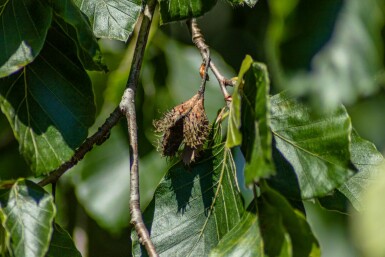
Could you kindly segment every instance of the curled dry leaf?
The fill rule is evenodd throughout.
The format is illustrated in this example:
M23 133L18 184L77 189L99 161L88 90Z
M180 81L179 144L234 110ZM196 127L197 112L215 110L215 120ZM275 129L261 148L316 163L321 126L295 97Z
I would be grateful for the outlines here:
M201 151L209 133L209 122L206 115L204 107L204 94L198 93L187 101L175 107L164 115L163 118L154 122L155 131L163 134L163 135L160 145L160 150L164 156L175 156L179 148L183 143L185 147L183 151L182 158L185 164L189 164L195 160L200 150Z

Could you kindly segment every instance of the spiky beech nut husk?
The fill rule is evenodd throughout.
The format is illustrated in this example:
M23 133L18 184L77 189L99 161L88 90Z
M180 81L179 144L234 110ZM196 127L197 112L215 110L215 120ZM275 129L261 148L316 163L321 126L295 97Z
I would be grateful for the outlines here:
M200 149L203 145L206 140L209 133L209 122L206 115L204 107L204 99L203 94L198 100L190 112L186 116L184 119L183 129L184 139L185 144L193 149Z
M163 137L160 143L160 150L164 156L174 156L178 150L183 141L184 135L183 130L184 119L186 116L193 108L201 95L197 94L192 97L192 98L185 102L175 107L164 115L160 120L154 121L155 132L163 133Z
M202 149L205 142L209 134L209 122L206 115L204 107L204 99L203 94L198 100L192 110L188 113L184 119L183 127L183 131L185 147L182 156L183 162L188 165L192 162L194 162L199 153Z
M163 138L161 144L160 143L162 154L165 156L174 156L177 152L183 140L183 119L179 119L174 125L164 132Z

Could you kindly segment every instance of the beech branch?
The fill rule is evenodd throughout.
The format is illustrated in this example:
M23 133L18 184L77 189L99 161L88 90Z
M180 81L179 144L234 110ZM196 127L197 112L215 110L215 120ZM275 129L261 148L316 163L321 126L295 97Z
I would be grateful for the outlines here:
M148 0L142 15L141 25L136 44L131 68L126 90L125 91L119 106L121 111L126 117L128 125L128 129L130 145L130 204L131 222L135 228L140 242L143 244L146 249L149 256L158 256L154 246L150 238L149 233L143 221L142 214L140 208L139 176L139 162L138 149L137 128L137 124L135 106L135 100L136 90L139 78L143 57L156 4L156 0Z
M117 123L122 116L123 116L119 108L116 108L110 115L96 133L86 139L75 152L69 161L65 162L59 167L53 171L49 173L49 175L38 183L38 185L43 186L52 183L56 183L61 176L67 171L74 166L81 160L82 160L87 153L92 150L93 146L96 144L100 145L109 137L110 131Z
M187 21L188 28L192 38L192 41L199 50L203 60L206 65L208 63L211 70L217 79L222 93L226 102L228 103L232 101L231 96L228 92L225 86L233 86L234 82L230 79L226 79L221 73L210 58L209 46L205 42L205 40L202 33L198 26L195 18L194 18ZM208 67L205 67L206 74Z

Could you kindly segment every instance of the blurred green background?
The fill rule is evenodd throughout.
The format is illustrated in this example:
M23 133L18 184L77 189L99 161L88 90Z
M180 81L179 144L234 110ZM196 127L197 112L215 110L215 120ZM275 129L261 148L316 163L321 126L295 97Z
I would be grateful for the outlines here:
M381 153L385 151L385 118L383 114L385 107L385 57L384 53L385 37L385 2L381 0L360 1L326 0L321 1L309 0L260 0L254 8L233 6L221 1L198 21L212 52L212 59L227 78L235 77L242 61L247 53L255 60L267 63L272 83L272 94L291 87L302 98L312 104L321 111L343 102L351 116L354 127L362 137L373 142ZM58 222L71 232L83 256L127 256L129 250L129 172L127 129L124 120L112 130L109 140L89 153L84 160L61 179L57 190ZM137 110L139 141L142 209L148 203L168 164L156 151L157 137L153 131L152 122L169 109L194 95L200 84L199 67L202 61L199 53L193 46L185 23L180 22L159 26L159 17L157 13L153 24L141 74L141 83L137 93ZM135 32L127 43L100 39L100 44L110 71L109 73L90 72L93 83L98 116L95 124L89 131L94 132L118 104L126 83L136 36ZM310 223L320 242L323 255L328 257L361 256L352 237L350 215L324 210L315 202L307 202L306 207ZM0 115L0 180L29 175L28 168L18 152L18 145L4 115ZM213 75L207 87L205 106L211 121L225 104Z

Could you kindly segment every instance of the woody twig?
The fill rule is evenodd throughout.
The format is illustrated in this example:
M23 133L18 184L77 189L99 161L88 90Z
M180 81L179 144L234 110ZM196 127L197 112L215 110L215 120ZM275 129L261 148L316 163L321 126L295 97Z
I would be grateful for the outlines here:
M225 78L218 69L210 58L210 54L209 47L205 42L205 40L197 24L196 19L189 19L187 23L193 42L200 52L200 53L205 64L205 68L206 72L205 72L204 76L207 76L207 71L208 67L209 67L217 79L219 83L220 88L226 102L230 103L232 99L225 86L233 86L234 84L233 80Z

